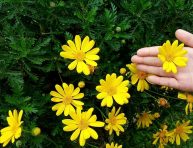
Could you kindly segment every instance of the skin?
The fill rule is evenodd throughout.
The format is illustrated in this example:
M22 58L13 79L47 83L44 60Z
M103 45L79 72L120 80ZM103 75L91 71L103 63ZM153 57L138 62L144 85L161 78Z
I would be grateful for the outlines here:
M160 60L157 58L158 50L159 46L148 47L142 48L137 51L137 55L134 55L131 59L132 62L137 64L137 68L142 71L153 74L147 77L147 81L150 83L165 86L171 87L180 90L193 92L193 34L181 29L178 29L175 33L176 38L180 41L184 43L187 47L183 48L189 52L185 55L188 57L188 62L186 67L179 67L177 68L178 70L177 74L170 73L166 73L162 68L162 64Z

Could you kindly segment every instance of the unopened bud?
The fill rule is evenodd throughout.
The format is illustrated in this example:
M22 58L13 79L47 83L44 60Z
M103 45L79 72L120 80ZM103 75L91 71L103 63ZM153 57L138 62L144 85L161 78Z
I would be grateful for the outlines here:
M33 136L37 136L41 133L41 129L38 127L36 127L32 129L32 134Z

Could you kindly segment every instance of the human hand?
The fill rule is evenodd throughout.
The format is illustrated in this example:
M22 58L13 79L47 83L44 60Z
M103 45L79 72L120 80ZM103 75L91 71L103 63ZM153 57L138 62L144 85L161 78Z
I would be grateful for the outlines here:
M183 48L189 52L185 55L188 59L188 63L187 63L186 67L178 67L178 73L176 74L171 73L167 73L163 70L162 66L162 62L159 60L157 56L159 51L158 50L159 46L150 47L142 48L137 51L137 55L134 55L131 59L132 62L137 64L137 68L142 71L152 74L153 75L148 76L147 79L148 82L159 85L171 87L180 90L193 92L193 34L190 33L181 29L178 29L175 34L177 39L179 40L189 47L185 47Z

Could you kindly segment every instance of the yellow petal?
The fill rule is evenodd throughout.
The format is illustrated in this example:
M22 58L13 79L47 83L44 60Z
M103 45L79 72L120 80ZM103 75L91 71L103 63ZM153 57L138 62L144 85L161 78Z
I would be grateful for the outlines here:
M63 44L62 49L67 52L72 52L73 53L77 51L72 49L68 46L66 45L65 45L64 46Z
M60 56L64 58L71 59L75 59L74 54L73 54L70 52L62 52L64 51L60 52Z
M72 124L67 126L66 126L62 129L65 131L75 131L73 130L77 129L77 125L76 124Z
M99 93L96 97L98 98L96 99L102 99L107 96L107 93L105 92L101 92L103 93Z
M180 137L177 133L176 138L176 144L179 145L180 145Z
M82 130L82 133L84 137L84 139L89 139L91 135L90 134L88 130L86 129Z
M67 42L69 46L73 51L77 51L76 47L73 41L72 40L68 40Z
M81 49L84 53L85 52L88 44L89 44L89 37L87 35L83 40L82 42Z
M59 94L62 94L60 95L65 96L64 90L63 89L60 85L56 84L55 87L55 88Z
M83 61L82 66L83 72L85 75L89 75L90 73L90 71L88 65L86 65Z
M78 87L73 91L72 96L75 96L80 92L80 88Z
M58 98L62 98L64 97L55 91L51 91L50 94L50 95Z
M77 139L80 133L80 129L76 129L73 133L70 138L71 141L73 141Z
M177 57L172 61L178 66L183 67L187 65L187 63L188 59L185 57Z
M86 58L90 60L99 60L101 58L97 55L87 55L86 53Z
M94 129L90 128L88 128L88 131L93 139L98 139L98 135L96 131Z
M122 100L122 95L118 94L117 94L113 96L115 100L118 104L123 105L124 103L123 98Z
M84 136L82 132L80 134L79 142L80 146L84 146L86 141L84 138Z
M107 97L107 107L111 107L113 105L113 101L112 97L108 96L110 97Z
M86 63L92 66L97 66L97 63L95 61L87 59L85 59Z
M89 124L90 126L99 127L103 127L104 126L104 122L98 121L94 122L93 122Z
M75 67L76 67L78 62L76 61L78 60L75 60L68 65L68 69L71 70L75 69Z
M100 50L99 48L95 48L91 50L86 53L88 55L93 55L97 54Z
M86 52L92 49L95 43L94 40L92 40L83 46L82 47L82 51Z
M80 93L76 95L72 97L74 98L72 99L80 99L84 97L84 93Z
M84 62L82 61L78 62L78 63L76 68L78 73L80 73L84 70L83 69L84 64L83 66Z
M76 35L75 38L76 49L79 50L80 50L81 46L81 39L79 35Z

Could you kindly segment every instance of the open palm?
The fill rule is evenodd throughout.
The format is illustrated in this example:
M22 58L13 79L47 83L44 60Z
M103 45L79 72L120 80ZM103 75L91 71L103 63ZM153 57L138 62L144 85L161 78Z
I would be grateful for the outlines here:
M188 62L186 67L178 68L178 73L176 74L171 73L167 73L162 69L162 65L161 61L157 58L158 50L159 46L149 47L140 49L137 51L137 55L135 55L131 58L132 62L137 64L137 68L142 71L144 71L153 75L148 76L147 80L151 83L161 85L167 86L181 90L188 91L193 91L193 34L190 33L180 29L176 31L176 37L182 42L189 46L190 47L184 47L184 49L188 51L187 55L186 55L188 58Z

